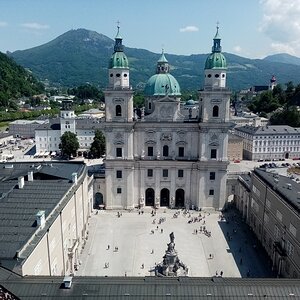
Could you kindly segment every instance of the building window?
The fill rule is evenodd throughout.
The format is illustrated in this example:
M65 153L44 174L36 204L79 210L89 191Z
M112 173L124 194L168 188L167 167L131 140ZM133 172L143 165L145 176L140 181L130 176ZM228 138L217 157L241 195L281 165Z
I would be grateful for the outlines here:
M282 220L282 213L281 212L277 210L276 212L276 216L281 222Z
M215 180L215 172L210 172L210 180Z
M294 225L290 223L289 230L294 237L296 237L296 233L297 231L295 226L292 226Z
M117 170L116 173L116 178L122 178L122 170Z
M163 169L163 177L168 177L168 169Z
M163 155L164 157L168 157L169 155L169 147L166 145L164 145L163 148Z
M280 237L280 231L277 225L275 225L274 230L274 234L275 240L278 240Z
M209 191L209 195L212 196L214 195L214 189L210 189Z
M256 196L259 197L260 197L260 191L257 187L253 185L253 190L254 194L258 195Z
M178 156L180 157L184 157L184 147L179 147L178 150Z
M148 108L150 111L152 107L152 103L150 101L148 104Z
M182 178L184 175L184 170L180 169L178 171L178 177Z
M153 169L148 169L147 172L147 176L149 177L153 177Z
M122 110L121 105L117 105L116 108L116 116L122 116Z
M217 157L217 149L211 149L211 159L216 159Z
M116 157L122 157L122 148L116 148Z
M117 194L121 194L122 192L122 188L117 188Z
M213 117L219 117L219 106L215 105L213 108Z
M294 251L294 247L289 240L288 242L287 240L286 249L287 253L290 259L293 255Z
M149 147L148 148L148 156L153 156L153 147L151 146Z

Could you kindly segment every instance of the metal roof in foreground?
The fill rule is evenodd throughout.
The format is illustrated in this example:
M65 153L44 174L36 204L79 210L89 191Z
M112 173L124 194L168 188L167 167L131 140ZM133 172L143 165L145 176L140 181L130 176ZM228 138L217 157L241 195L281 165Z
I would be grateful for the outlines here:
M284 299L300 299L300 281L296 279L279 279L247 278L243 279L239 278L224 278L218 277L208 278L186 277L171 278L145 277L73 277L70 290L63 287L63 277L33 276L20 277L9 275L6 270L0 268L0 273L7 274L1 277L0 285L21 299L190 299Z

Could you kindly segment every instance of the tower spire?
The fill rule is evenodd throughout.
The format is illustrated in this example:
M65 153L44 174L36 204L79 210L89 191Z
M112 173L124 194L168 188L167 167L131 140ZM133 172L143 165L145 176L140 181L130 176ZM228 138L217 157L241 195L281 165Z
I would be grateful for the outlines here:
M217 22L216 30L217 28L217 30L213 40L213 44L212 51L213 53L217 52L221 52L222 51L221 42L221 38L219 34L219 22Z
M120 23L121 22L117 21L117 33L115 39L114 51L117 52L123 52L123 48L124 48L122 44L122 38L120 34Z

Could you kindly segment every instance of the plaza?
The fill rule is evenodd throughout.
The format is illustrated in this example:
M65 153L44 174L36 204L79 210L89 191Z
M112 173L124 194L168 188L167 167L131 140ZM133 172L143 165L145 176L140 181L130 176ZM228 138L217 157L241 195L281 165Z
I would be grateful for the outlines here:
M184 214L183 210L179 211L161 208L157 212L155 216L151 215L151 208L143 212L138 210L129 211L100 211L92 215L90 222L88 238L84 248L79 256L80 264L74 276L149 276L154 275L154 266L162 261L169 242L169 234L174 231L175 239L175 249L177 250L179 259L189 268L189 277L210 277L223 272L223 277L272 277L267 259L260 250L252 234L241 220L235 211L224 214L224 220L220 219L220 213L213 211L202 212L194 211ZM210 237L199 230L205 226L206 230L211 233ZM174 217L175 212L179 212L178 217ZM159 225L159 219L163 221Z

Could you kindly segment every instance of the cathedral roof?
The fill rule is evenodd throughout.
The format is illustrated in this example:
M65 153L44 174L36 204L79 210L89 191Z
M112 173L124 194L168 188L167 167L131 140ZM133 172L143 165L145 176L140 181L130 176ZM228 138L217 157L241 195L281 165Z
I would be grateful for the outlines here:
M123 51L124 46L122 44L122 37L120 36L119 29L119 25L118 28L117 34L115 38L114 52L110 59L109 66L110 69L115 68L128 68L129 66L127 57Z
M180 91L180 87L176 79L171 74L167 73L163 74L156 74L151 77L146 84L144 92L146 96L163 96L168 95L175 96L179 96L181 95Z
M174 96L179 96L181 95L180 91L180 87L176 79L169 72L169 64L164 54L163 50L162 53L158 61L157 60L157 65L156 74L151 77L150 78L146 84L144 92L146 96L163 96L167 95Z

